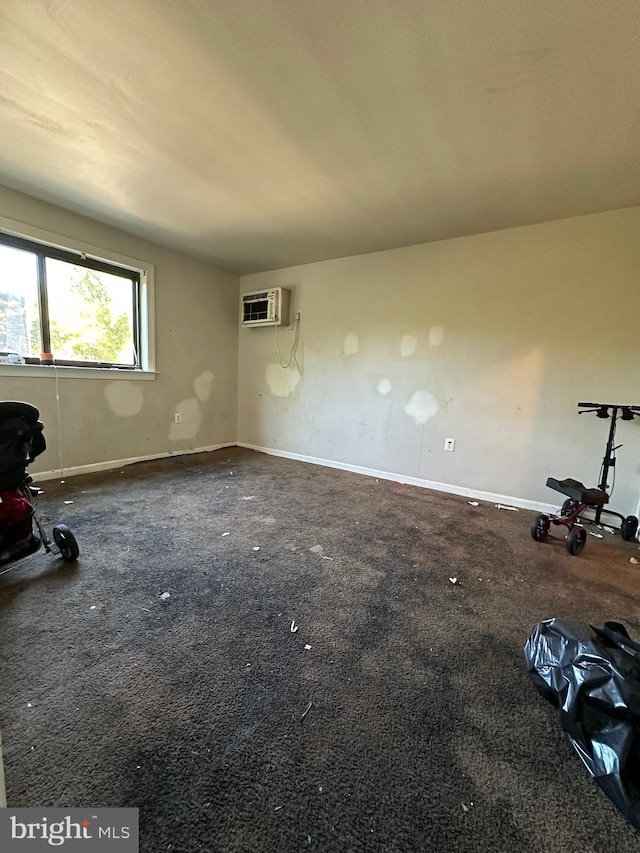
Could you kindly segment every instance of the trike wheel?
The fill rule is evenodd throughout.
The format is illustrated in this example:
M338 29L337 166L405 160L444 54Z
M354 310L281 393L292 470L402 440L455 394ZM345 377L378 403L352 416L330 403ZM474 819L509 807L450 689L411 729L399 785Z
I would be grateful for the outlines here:
M629 515L622 521L621 530L622 538L626 541L635 541L639 522L637 517Z
M540 513L534 520L531 526L531 535L534 540L539 542L544 540L548 536L550 523L548 516Z
M572 499L568 498L563 503L560 512L560 516L564 517L569 515L573 506L574 502Z
M580 554L584 549L586 543L587 533L583 527L573 526L566 538L566 547L570 555L576 556Z

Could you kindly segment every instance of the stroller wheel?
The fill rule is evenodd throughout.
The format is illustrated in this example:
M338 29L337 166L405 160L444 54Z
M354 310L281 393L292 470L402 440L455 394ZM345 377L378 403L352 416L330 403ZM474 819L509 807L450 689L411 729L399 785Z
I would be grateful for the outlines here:
M79 555L79 548L75 537L67 525L59 524L53 528L53 537L63 559L68 562L75 561Z

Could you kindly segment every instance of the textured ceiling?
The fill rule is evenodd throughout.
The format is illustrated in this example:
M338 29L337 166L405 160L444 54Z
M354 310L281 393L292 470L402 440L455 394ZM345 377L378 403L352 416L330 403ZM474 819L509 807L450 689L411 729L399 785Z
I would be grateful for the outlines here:
M635 0L460 0L66 0L3 0L0 6L0 183L129 231L191 253L241 273L390 248L640 204L640 4Z

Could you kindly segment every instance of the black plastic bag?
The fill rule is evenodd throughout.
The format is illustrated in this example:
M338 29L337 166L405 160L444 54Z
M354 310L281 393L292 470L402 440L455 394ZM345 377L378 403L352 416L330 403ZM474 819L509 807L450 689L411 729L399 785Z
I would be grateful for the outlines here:
M553 618L539 622L523 650L532 680L541 695L560 709L560 722L579 756L600 787L636 828L640 830L640 644L631 640L624 625L608 621L601 630L575 620Z

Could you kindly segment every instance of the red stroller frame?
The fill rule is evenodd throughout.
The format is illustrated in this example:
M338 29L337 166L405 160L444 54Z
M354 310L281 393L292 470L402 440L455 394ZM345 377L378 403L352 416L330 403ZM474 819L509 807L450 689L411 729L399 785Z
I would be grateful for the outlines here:
M0 401L0 568L36 553L43 545L46 552L61 556L66 561L75 561L79 555L79 549L74 535L66 525L58 524L53 529L53 539L51 539L38 515L36 497L41 491L32 485L32 479L25 468L47 448L37 408L27 403L15 401Z
M551 525L563 525L569 530L565 540L567 549L571 555L579 555L585 547L587 534L584 528L577 524L579 518L591 523L600 524L603 513L614 516L619 519L622 538L627 541L635 541L639 522L636 516L625 516L603 507L609 501L608 484L608 471L616 465L615 451L622 445L614 446L616 426L620 411L621 419L625 421L631 420L640 413L640 407L615 404L578 403L579 413L596 412L597 417L604 419L611 417L611 422L605 455L603 459L600 482L597 488L587 489L582 482L569 478L559 481L553 478L547 478L547 486L567 496L559 514L539 514L531 525L531 535L537 542L549 538ZM595 515L593 519L584 518L583 513L587 510L594 510Z

